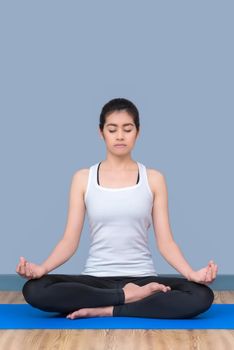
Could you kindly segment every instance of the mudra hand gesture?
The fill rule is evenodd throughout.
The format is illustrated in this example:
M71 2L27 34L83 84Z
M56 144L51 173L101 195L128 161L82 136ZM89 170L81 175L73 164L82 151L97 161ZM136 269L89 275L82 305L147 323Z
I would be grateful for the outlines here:
M16 272L22 277L30 279L39 278L46 274L46 270L42 265L38 265L34 263L28 262L24 257L20 257L20 261L18 265L17 264Z
M217 264L214 263L213 260L210 260L207 266L197 271L194 271L189 274L189 276L188 280L200 283L207 284L212 283L216 277L218 268Z

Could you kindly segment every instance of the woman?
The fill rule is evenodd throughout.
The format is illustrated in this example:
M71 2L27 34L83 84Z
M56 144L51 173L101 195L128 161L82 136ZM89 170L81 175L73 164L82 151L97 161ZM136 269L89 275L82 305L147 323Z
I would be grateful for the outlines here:
M73 175L70 192L70 198L67 225L63 236L49 257L40 265L28 261L22 256L15 272L29 279L24 285L22 291L26 301L33 306L42 310L61 313L72 319L83 317L108 316L146 317L151 318L191 318L207 310L211 305L214 299L213 291L207 286L216 278L217 265L211 260L206 267L197 271L193 270L184 258L170 230L166 181L162 173L154 169L147 169L142 163L134 161L130 156L139 135L139 111L132 102L123 98L115 98L104 105L100 117L99 132L106 145L106 159L86 169L80 169ZM88 258L83 272L79 275L47 274L68 260L75 252L79 244L86 208L89 219L91 239L92 239ZM157 245L162 256L177 270L185 277L159 277L155 271L147 240L147 231L151 224L152 219Z

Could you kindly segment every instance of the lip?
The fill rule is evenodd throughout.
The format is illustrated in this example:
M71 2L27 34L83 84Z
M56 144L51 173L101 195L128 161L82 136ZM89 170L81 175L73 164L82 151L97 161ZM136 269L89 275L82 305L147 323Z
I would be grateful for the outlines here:
M116 144L113 146L118 147L125 147L127 145L123 144Z

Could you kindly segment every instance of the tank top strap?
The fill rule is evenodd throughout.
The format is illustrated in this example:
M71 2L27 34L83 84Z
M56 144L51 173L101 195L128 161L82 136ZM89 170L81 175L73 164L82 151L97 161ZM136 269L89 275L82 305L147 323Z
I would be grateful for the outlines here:
M88 193L90 192L93 187L94 189L96 179L95 176L98 164L99 163L95 164L89 167L89 171L87 183L84 199L86 203Z
M142 178L142 182L152 198L153 198L153 194L149 184L147 172L147 169L145 165L141 163L138 162L140 171L140 175Z

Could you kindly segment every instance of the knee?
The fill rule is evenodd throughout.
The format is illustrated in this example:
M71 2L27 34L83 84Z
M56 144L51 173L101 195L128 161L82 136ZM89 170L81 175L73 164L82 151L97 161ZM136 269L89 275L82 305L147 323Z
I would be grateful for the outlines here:
M197 305L199 306L200 312L203 312L209 309L212 304L214 300L214 293L211 288L206 285L202 284L198 284L198 287L195 293L197 300Z
M36 280L32 279L30 280L29 280L24 284L22 289L22 293L27 303L34 305L36 297L38 294L36 283Z
M32 306L36 306L40 305L40 302L42 298L44 293L43 293L45 285L45 276L44 276L39 279L31 279L26 282L23 286L22 291L22 293L27 303L31 304Z

